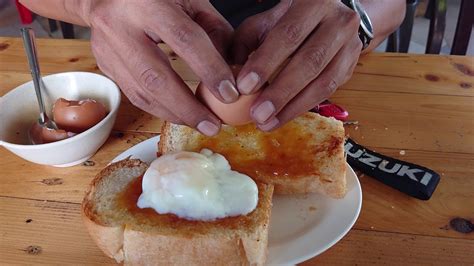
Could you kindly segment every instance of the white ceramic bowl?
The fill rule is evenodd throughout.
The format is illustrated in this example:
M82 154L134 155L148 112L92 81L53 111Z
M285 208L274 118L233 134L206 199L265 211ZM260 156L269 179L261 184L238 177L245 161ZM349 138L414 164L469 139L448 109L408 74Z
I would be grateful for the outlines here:
M46 88L44 89L43 96L48 115L52 119L51 109L54 102L61 97L70 100L77 100L87 98L91 98L103 103L109 112L105 118L93 127L77 135L67 139L51 143L36 145L30 145L28 138L28 129L39 118L39 109L32 81L23 84L12 90L0 98L0 145L26 160L40 164L62 167L77 165L89 159L103 144L107 140L115 121L121 97L119 89L115 83L106 77L95 73L79 72L65 72L42 77Z

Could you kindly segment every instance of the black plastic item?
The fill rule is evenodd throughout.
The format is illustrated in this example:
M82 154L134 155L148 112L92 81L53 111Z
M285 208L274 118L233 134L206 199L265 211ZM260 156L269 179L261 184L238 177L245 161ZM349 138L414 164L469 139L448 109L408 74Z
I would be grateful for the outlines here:
M245 19L249 17L263 12L272 8L280 2L279 0L210 0L211 4L216 8L221 15L225 17L228 22L236 29Z
M370 150L358 144L351 139L347 139L345 145L345 149L347 156L347 161L352 167L357 169L363 173L372 177L385 184L411 196L423 200L429 200L436 188L440 180L440 175L428 168L389 157Z

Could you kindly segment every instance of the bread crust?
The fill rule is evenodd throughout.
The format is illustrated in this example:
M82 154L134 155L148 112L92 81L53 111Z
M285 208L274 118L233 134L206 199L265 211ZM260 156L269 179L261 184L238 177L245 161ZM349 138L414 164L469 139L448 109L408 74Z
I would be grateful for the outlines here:
M124 258L123 244L124 240L124 226L109 227L100 225L91 220L83 211L82 219L85 226L91 237L99 248L109 257L115 259L119 263L123 262Z
M172 236L152 235L142 232L131 230L125 230L124 237L124 245L126 262L131 265L167 265L171 264L176 265L247 265L252 264L247 258L244 247L241 247L242 240L238 237L226 238L217 238L208 235L206 236L194 237L190 239L184 239L178 236Z
M168 146L165 144L169 142L169 135L167 134L163 134L163 132L169 132L171 128L171 124L167 121L163 122L161 129L160 141L158 143L158 154L163 154L163 151L167 150L166 147Z
M207 233L203 234L166 234L139 230L140 225L131 226L127 224L121 224L120 221L108 222L101 218L99 212L93 207L97 204L95 194L99 192L100 182L113 181L108 179L117 171L126 168L135 168L144 169L148 166L139 160L126 159L110 165L97 174L90 184L82 203L81 209L83 221L91 237L102 251L108 256L114 259L119 263L123 263L127 265L155 265L159 264L190 265L263 265L266 259L268 239L268 226L271 213L271 201L273 190L273 186L264 185L263 197L259 198L261 204L265 209L258 225L254 229L244 230L229 228L222 234Z
M123 244L124 226L109 226L102 224L100 220L96 219L95 215L92 211L93 199L93 195L98 184L103 178L109 176L114 171L121 168L134 167L146 167L145 163L139 160L133 159L126 159L112 164L100 171L91 182L87 190L81 205L81 209L82 219L91 237L102 251L108 256L114 259L118 262L124 261Z

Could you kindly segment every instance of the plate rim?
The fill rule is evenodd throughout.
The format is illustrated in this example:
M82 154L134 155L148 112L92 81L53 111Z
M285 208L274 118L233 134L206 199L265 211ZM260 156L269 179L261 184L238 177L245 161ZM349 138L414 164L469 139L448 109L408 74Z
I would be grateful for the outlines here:
M349 173L354 178L355 182L354 187L357 191L356 192L358 202L354 217L353 216L350 222L349 222L347 227L342 231L332 241L328 243L322 248L311 253L294 259L284 263L285 265L288 264L295 265L306 261L318 256L326 251L332 247L348 234L355 224L360 215L362 207L362 200L363 198L361 185L357 175L350 165L346 161L346 179Z

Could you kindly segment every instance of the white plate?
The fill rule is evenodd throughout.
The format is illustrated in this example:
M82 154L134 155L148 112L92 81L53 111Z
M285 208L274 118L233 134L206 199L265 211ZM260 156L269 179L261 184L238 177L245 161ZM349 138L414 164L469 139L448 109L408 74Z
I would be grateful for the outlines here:
M273 203L269 234L269 252L267 261L268 265L290 265L299 263L309 259L325 251L336 243L351 229L359 215L362 201L362 191L356 175L348 164L346 173L348 193L343 199L337 200L316 194L310 194L302 196L287 196L277 195L273 197ZM160 137L156 136L140 143L127 150L112 160L114 162L130 157L149 163L156 158L157 147Z

